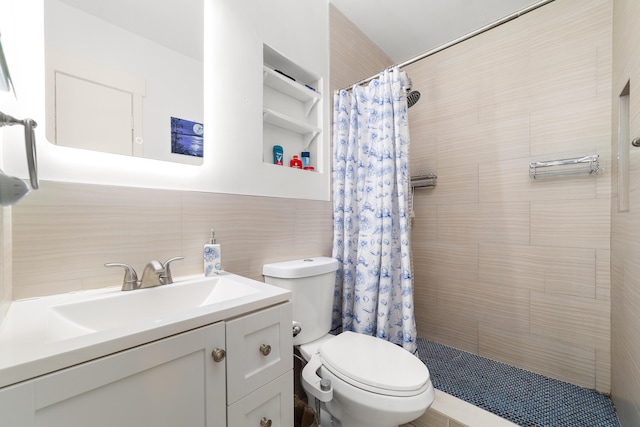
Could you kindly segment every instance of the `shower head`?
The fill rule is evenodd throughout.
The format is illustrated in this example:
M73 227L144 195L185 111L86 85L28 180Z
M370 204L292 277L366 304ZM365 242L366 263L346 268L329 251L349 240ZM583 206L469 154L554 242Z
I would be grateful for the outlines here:
M407 93L407 100L408 108L410 108L417 103L420 98L421 95L419 91L411 91Z
M405 71L402 71L400 76L403 89L406 91L407 100L408 108L412 107L413 105L417 103L420 97L420 91L412 91L412 80L410 79Z

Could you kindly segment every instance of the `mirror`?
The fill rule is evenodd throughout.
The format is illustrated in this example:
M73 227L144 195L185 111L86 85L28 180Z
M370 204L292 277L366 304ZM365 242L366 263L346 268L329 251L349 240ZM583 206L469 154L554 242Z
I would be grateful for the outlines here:
M275 46L284 55L323 78L319 93L329 94L328 29L328 9L325 2L302 2L295 0L260 1L199 0L202 4L204 71L200 70L203 77L203 112L204 142L202 166L107 153L52 144L46 138L45 44L50 44L45 35L45 7L54 0L0 0L0 10L11 10L8 14L0 13L0 27L4 49L19 100L2 112L18 117L30 117L39 124L35 130L38 156L38 171L41 182L58 182L199 192L235 194L320 200L329 200L330 176L329 172L300 174L290 168L278 168L263 162L263 47L265 43ZM24 140L14 127L4 131L0 167L8 174L25 179L29 175L24 161L25 155ZM105 6L117 3L118 15L127 15L140 4L146 4L145 13L137 14L132 26L146 27L150 17L138 18L167 4L181 7L170 16L182 15L191 1L161 2L154 0L113 0L105 1L83 0L78 3ZM315 159L323 165L329 165L330 103L323 99L323 129L328 129L315 141L322 142L322 155ZM170 32L171 22L153 30L153 34ZM138 50L135 54L145 57L149 52ZM172 63L163 62L161 67L172 68ZM289 37L291 33L302 34L303 38ZM0 91L0 101L8 93ZM65 45L53 46L64 51ZM146 85L147 97L152 89ZM191 117L179 117L196 122ZM90 47L94 41L85 41Z
M48 0L44 2L45 22L45 45L46 135L49 142L62 146L201 166L203 158L203 0L183 0L179 2L158 2L154 0Z

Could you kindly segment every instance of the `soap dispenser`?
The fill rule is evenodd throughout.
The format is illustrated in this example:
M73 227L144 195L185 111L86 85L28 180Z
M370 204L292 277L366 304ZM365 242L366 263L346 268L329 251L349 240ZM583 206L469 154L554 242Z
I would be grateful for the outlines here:
M215 232L212 228L209 243L204 245L204 273L205 277L213 276L220 273L221 269L221 251L220 244L216 244Z

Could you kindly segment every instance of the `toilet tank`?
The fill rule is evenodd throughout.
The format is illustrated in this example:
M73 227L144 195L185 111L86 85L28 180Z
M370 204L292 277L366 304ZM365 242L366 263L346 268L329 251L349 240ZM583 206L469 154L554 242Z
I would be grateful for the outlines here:
M263 273L266 283L292 291L293 321L301 325L301 331L293 340L294 345L304 344L315 340L325 335L330 331L332 314L336 271L339 265L337 260L327 257L316 257L263 265Z

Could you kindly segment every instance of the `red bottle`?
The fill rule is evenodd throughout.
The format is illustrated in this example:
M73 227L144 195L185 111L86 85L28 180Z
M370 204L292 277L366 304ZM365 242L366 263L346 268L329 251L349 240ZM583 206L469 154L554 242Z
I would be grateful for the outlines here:
M295 168L302 169L302 162L298 157L297 155L294 155L292 160L290 160L290 167Z

